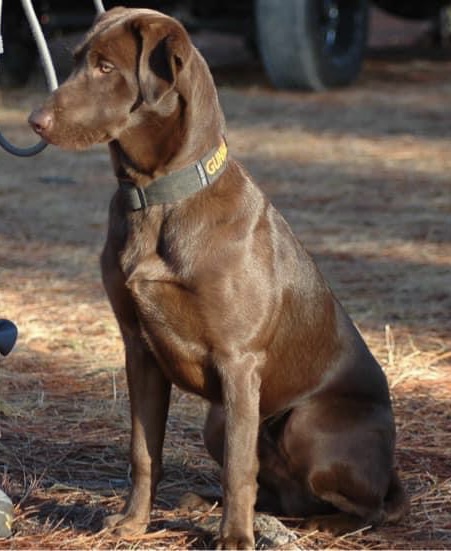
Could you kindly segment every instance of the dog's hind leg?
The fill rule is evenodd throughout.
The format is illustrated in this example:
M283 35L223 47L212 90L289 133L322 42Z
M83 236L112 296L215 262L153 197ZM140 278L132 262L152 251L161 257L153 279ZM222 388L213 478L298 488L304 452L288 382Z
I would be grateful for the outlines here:
M325 495L326 498L334 502L342 509L354 509L355 514L341 511L329 515L315 516L307 520L303 526L309 529L317 529L321 531L325 531L337 536L361 530L367 527L372 528L384 523L396 523L409 511L409 502L396 472L393 469L388 491L382 505L379 509L370 511L349 502L344 496L332 495Z

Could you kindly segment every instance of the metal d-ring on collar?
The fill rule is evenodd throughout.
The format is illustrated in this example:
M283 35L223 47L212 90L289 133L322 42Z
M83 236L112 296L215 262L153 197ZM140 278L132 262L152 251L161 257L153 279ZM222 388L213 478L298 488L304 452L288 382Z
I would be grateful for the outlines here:
M118 178L119 190L125 200L127 209L131 211L141 210L151 205L177 202L193 194L216 181L226 168L228 151L224 137L219 146L214 148L199 161L183 169L168 174L152 181L144 188L137 186L129 179Z

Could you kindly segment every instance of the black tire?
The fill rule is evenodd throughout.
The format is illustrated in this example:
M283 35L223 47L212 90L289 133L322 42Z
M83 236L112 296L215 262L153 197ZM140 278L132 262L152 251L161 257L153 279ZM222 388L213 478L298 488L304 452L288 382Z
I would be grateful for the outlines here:
M393 15L414 20L420 20L432 18L438 15L441 8L449 5L450 1L448 0L394 0L374 0L375 4L382 9Z
M368 0L255 0L257 39L260 54L266 70L273 84L278 88L293 89L298 88L317 91L348 85L354 81L360 72L366 48L368 29Z

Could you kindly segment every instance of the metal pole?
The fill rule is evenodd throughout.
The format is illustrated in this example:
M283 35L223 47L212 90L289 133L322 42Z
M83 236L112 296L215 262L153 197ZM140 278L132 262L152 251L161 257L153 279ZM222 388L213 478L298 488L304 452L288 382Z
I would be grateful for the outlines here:
M97 12L99 15L103 13L105 10L102 0L94 0L94 4Z
M40 25L32 5L31 0L22 0L22 5L33 35L37 45L39 54L42 62L47 82L48 88L52 91L58 87L57 78L49 50ZM17 156L24 157L34 156L39 153L47 146L46 142L42 141L32 146L24 148L13 145L0 133L0 146L9 153ZM0 53L3 53L3 42L0 36ZM0 0L0 23L1 25L2 0Z
M31 0L22 0L22 5L36 43L45 74L48 87L50 91L55 90L58 86L56 74L47 43L35 12L33 8ZM46 142L42 141L31 147L22 148L12 145L0 132L0 146L8 152L16 156L25 157L33 156L41 152L47 146ZM99 15L105 11L102 0L93 0L96 10ZM3 54L3 43L1 31L2 0L0 0L0 54Z

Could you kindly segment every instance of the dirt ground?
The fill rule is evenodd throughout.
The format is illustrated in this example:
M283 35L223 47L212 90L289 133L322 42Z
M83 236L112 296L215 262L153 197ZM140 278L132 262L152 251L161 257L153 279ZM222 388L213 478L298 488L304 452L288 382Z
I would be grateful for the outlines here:
M273 91L258 65L249 58L214 69L229 128L231 153L244 163L305 243L383 366L390 383L398 429L397 463L412 502L410 515L401 524L336 538L304 530L300 519L282 519L295 534L298 548L381 549L390 548L451 549L451 193L451 58L438 59L412 49L399 49L369 54L360 80L350 89L318 94ZM201 429L206 406L197 398L174 392L165 447L165 477L161 484L148 535L122 540L100 529L103 515L118 509L127 489L129 422L121 340L100 282L98 259L105 233L108 201L115 185L105 146L81 153L63 152L51 147L38 157L20 160L0 152L0 316L15 320L21 333L15 351L0 363L0 484L13 498L16 514L13 539L0 541L0 549L171 548L205 548L212 545L211 534L199 528L192 514L177 509L179 498L187 490L219 493L219 471L203 450ZM34 141L23 120L44 94L38 80L21 92L1 92L0 129L21 144ZM218 507L203 516L218 517Z

